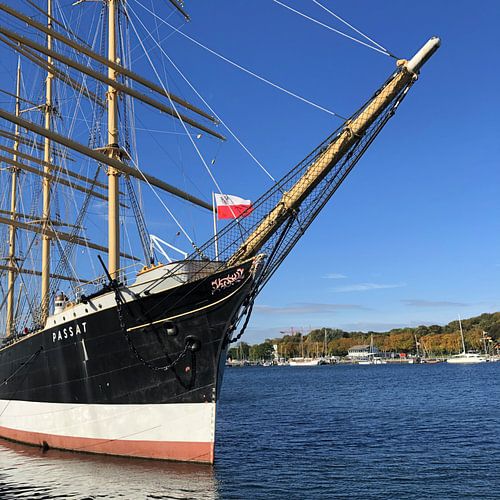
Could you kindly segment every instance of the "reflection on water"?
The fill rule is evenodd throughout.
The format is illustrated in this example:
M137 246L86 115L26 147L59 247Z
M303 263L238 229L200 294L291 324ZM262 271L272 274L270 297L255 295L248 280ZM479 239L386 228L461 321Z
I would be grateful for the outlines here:
M219 497L213 467L199 464L176 463L81 454L54 450L42 451L41 449L0 440L0 499L7 500L15 498L36 499L50 498L71 499L144 499L215 499Z

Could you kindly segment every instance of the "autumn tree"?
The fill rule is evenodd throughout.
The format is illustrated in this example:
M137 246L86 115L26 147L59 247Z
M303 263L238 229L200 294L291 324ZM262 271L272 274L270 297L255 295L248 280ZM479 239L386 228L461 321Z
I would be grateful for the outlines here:
M262 360L267 361L272 360L274 355L274 349L271 343L266 341L266 342L259 344L250 346L249 355L250 359L254 361L258 361Z
M280 355L287 358L301 356L303 343L304 355L308 356L323 352L323 345L326 333L328 355L345 356L349 348L355 345L369 344L372 333L374 337L374 344L380 351L395 352L416 353L416 341L420 343L420 350L422 354L432 356L440 356L454 354L462 351L459 320L455 320L445 325L421 325L415 328L401 328L393 329L387 332L348 332L338 329L324 327L312 330L309 334L302 336L299 332L276 339L272 342L278 344ZM462 325L467 349L483 350L482 335L484 330L491 339L491 346L500 343L500 312L483 314L479 316L462 320Z

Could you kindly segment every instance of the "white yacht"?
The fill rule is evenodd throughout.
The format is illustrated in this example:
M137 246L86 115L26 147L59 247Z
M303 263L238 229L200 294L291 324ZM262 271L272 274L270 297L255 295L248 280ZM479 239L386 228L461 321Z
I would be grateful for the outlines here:
M359 366L360 365L374 365L387 364L387 361L379 357L377 357L372 355L367 359L358 361Z
M483 355L475 352L467 352L465 346L464 336L460 316L459 321L460 330L462 345L462 353L453 356L447 359L447 363L460 364L472 364L486 362L490 360Z
M367 358L363 360L358 361L359 366L360 365L372 365L387 364L387 361L381 358L378 354L378 350L375 348L373 340L373 334L371 334L370 346L370 350L367 354Z
M459 354L447 359L447 363L461 364L465 364L480 363L489 361L485 356L478 353L468 352L463 352Z
M290 358L289 362L289 366L317 366L321 364L323 364L321 358L312 358L296 357L294 358Z

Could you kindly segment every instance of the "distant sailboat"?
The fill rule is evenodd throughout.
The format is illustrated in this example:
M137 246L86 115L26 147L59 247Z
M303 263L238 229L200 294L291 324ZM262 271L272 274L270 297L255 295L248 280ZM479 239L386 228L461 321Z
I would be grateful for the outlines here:
M308 358L298 357L296 358L291 358L289 361L289 366L317 366L323 364L324 364L320 358Z
M378 356L375 356L378 352L375 352L374 344L373 339L373 334L371 334L370 345L370 349L367 356L368 356L366 360L362 360L358 362L358 364L363 365L383 364L387 364L387 362Z
M481 363L489 360L485 357L478 353L470 352L466 352L464 337L461 320L459 316L459 322L460 330L462 345L462 353L459 354L447 359L447 363L458 364L470 364Z
M322 359L318 357L316 358L304 357L304 353L303 338L301 334L301 356L299 357L290 358L289 362L289 366L317 366L325 363L322 363Z

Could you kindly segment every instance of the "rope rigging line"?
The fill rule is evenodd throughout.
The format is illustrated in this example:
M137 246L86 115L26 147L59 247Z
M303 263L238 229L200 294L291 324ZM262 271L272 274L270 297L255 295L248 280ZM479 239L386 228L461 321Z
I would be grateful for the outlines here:
M18 368L8 377L3 381L0 385L5 385L23 368L31 363L43 350L43 346L39 346L41 347L31 355L27 360L20 364Z
M73 184L69 175L66 163L63 159L61 171L56 172L55 179L61 178L63 174L67 174L69 187L68 197L73 203L74 207L78 214L77 223L71 232L71 236L75 237L84 232L83 225L83 218L85 217L88 204L87 199L91 197L95 187L96 175L83 204L79 209L73 189ZM65 245L61 241L55 228L50 223L50 225L56 236L56 241L59 252L59 261L56 266L59 269L76 278L75 283L81 284L76 271L71 261L72 256L74 252L74 243L70 241ZM76 101L75 111L74 115L71 119L70 125L68 129L68 135L70 135L76 126L76 115L81 104L82 97L78 92L75 97ZM59 286L60 279L54 278L51 283L50 290L52 295ZM88 253L90 249L86 243L85 247ZM74 282L70 285L75 289ZM98 175L99 168L96 169ZM85 119L88 128L88 124Z
M137 0L133 0L141 7L163 23L179 34L205 50L209 52L224 61L246 73L263 82L309 105L315 108L337 117L345 121L345 117L324 107L277 84L261 76L210 48L183 32L169 23L165 21Z
M21 275L23 270L26 259L17 259L21 261L21 265L19 265L16 261L16 267L19 275ZM37 238L37 235L34 235L30 243L26 252L28 254L30 253L31 249L35 242ZM4 294L4 296L0 305L0 311L4 306L7 300L7 294ZM10 292L11 288L7 291Z
M155 130L147 128L134 127L135 131L139 130L142 131L147 132L150 138L154 141L157 146L170 160L175 166L179 168L182 172L183 177L188 180L191 184L197 191L201 198L205 194L196 184L186 172L182 165L180 165L177 161L172 155L170 151L166 148L164 146L152 132L159 133L178 135L186 136L187 134L182 131L169 131ZM135 121L145 126L145 122L140 118L140 114L135 115ZM135 163L139 163L137 157L135 159ZM173 123L176 124L175 120Z
M60 258L62 262L62 265L66 267L70 272L70 273L78 284L81 285L81 281L78 277L76 270L67 255L65 251L56 229L49 220L49 226L56 236L56 241L60 254Z
M166 41L170 38L175 35L175 31L173 31L169 33L169 34L162 38L161 42L165 42ZM130 55L131 56L134 54L135 50L139 48L140 47L139 43L132 48ZM145 55L141 53L139 56L134 59L136 63L141 60L144 56ZM170 17L172 17L173 12L167 16L163 19L162 17L161 19L162 21L166 21L170 19ZM182 28L186 25L186 21L184 21L179 24L178 29ZM158 32L158 26L156 23L156 29ZM130 5L127 7L130 8ZM156 19L160 19L159 17Z
M167 134L178 136L186 136L189 134L183 129L182 131L177 130L179 125L174 119L173 124L175 131L154 130L150 128L141 128L134 125L134 136L136 131L140 130L148 132L150 137L170 160L174 165L178 167L182 174L184 180L189 182L192 186L199 194L202 198L204 194L193 180L188 174L185 169L182 160L178 161L171 153L157 138L152 132ZM167 86L167 90L170 92L168 77L165 61L162 58L162 67L164 74L164 80ZM145 125L144 121L140 119L140 115L134 114L133 121ZM143 51L138 56L134 58L134 62L136 63L147 55ZM170 32L168 36L162 39L163 42L175 35L175 32ZM182 156L182 149L177 141L177 147L180 158ZM158 38L159 38L159 26L156 21L155 26ZM126 12L128 21L130 22L130 17L128 14L131 9L130 5L126 7L130 10ZM166 17L167 21L176 12L172 12ZM142 48L138 42L134 49ZM179 27L183 26L186 24L184 20ZM192 230L195 232L195 225L193 224ZM128 54L133 55L133 49ZM138 163L138 159L136 155L135 162ZM134 105L134 101L132 99L132 106ZM189 191L187 187L185 191ZM139 16L138 19L140 21Z
M184 80L216 118L226 129L229 133L245 151L274 183L278 182L271 174L262 164L242 142L232 130L208 103L192 84L180 69L165 51L159 42L159 41L153 38L153 40L158 48ZM136 18L147 32L148 31L137 14L131 9L132 14L134 14Z
M134 189L130 176L124 175L124 182L132 210L132 214L135 221L146 264L152 264L154 261L151 256L151 244L146 222L145 218ZM121 124L123 131L121 140L130 157L138 161L136 144L135 131L130 125L133 121L134 117L134 101L129 95L124 99L122 111L123 117ZM118 32L120 51L123 67L129 67L130 63L128 55L130 54L130 32L129 28L130 20L127 12L118 8ZM130 238L126 221L125 209L123 207L121 216L124 232L124 236L127 240L130 249L130 253L133 254ZM123 77L124 83L132 87L132 83L128 77Z
M188 234L184 228L177 219L172 212L163 201L156 191L147 179L143 172L140 169L137 162L136 163L132 157L131 162L141 175L155 195L167 212L196 251L198 251L198 248L193 239ZM142 40L137 31L130 17L129 18L129 22L133 29L154 72L164 91L167 92L163 83L146 49L143 44ZM194 147L205 166L206 162L196 146L196 145L184 122L180 116L175 105L169 97L170 103L177 115L179 120L183 126Z
M317 0L312 0L314 4L315 4L343 23L347 26L366 39L387 53L387 54L396 59L400 59L396 56L383 46L374 40L358 29L341 17L328 8L323 5Z
M197 145L194 140L192 135L189 132L185 123L172 100L168 97L169 101L185 131L188 136L190 141L198 156L199 157L218 191L222 195L223 193L216 179ZM156 77L166 94L168 95L167 90L154 65L149 55L144 46L141 38L131 18L129 17L130 24L132 27L139 41L154 72ZM229 207L234 217L237 224L239 224L238 218L234 215L233 209ZM146 29L147 34L152 38L151 33ZM198 251L198 247L192 242L194 248Z
M286 4L285 4L278 0L271 0L275 3L297 14L302 17L311 21L329 30L334 32L355 42L389 57L395 57L385 49L381 50L380 48L376 47L345 33L330 26L295 9Z
M208 165L200 150L196 144L192 136L189 132L185 123L181 116L178 112L176 107L172 100L171 100L169 96L169 101L185 131L191 143L197 154L200 159L213 182L220 194L223 194L223 192L220 187L220 186ZM149 63L154 72L157 79L165 92L168 94L164 84L146 49L143 44L142 39L139 34L131 18L129 17L130 24L132 27L145 53ZM191 243L197 251L199 249L192 240ZM148 35L152 36L147 29Z
M140 127L135 127L135 130L142 131L150 133L157 133L171 135L177 135L184 136L188 135L184 132L180 131L172 131L155 129Z
M327 202L332 197L387 122L394 114L414 80L410 79L403 87L384 97L384 92L377 93L359 110L350 119L354 120L371 106L380 106L377 116L370 122L365 122L367 128L354 135L349 135L350 129L342 125L280 180L280 186L275 186L253 203L253 212L240 221L247 235L249 242L260 231L266 231L266 236L248 252L248 247L238 244L237 229L234 222L226 226L217 236L219 244L218 251L219 260L231 266L253 256L265 255L266 265L259 273L258 291L268 281ZM305 191L295 208L286 208L279 187L290 193L294 188L303 189L305 176L322 157L331 146L335 146L336 142L347 138L349 140L330 165L329 169L320 181ZM204 253L213 256L213 239L206 242L201 248ZM269 224L270 216L278 215L277 223ZM382 89L400 74L396 73L388 79Z
M125 177L125 183L137 228L146 264L152 264L153 262L151 248L151 243L143 213L140 208L139 202L129 175ZM127 225L123 224L126 231L127 231ZM130 254L134 254L131 250ZM127 236L128 238L128 231Z
M210 169L206 161L201 153L192 136L189 132L186 125L182 119L181 115L178 113L177 109L171 99L169 97L169 101L177 115L177 116L190 140L196 152L199 157L212 180L217 189L221 194L223 193L218 183ZM131 19L130 18L130 23L145 53L149 63L154 72L157 79L165 92L167 93L165 86L156 68L153 63L149 54L143 44L142 40ZM152 34L145 28L149 36Z
M151 184L147 178L139 167L137 163L132 159L131 161L133 166L135 167L140 174L150 189L166 211L178 227L182 233L198 253L199 250L193 239L191 238L184 228L180 223L173 213L164 202L160 196Z

